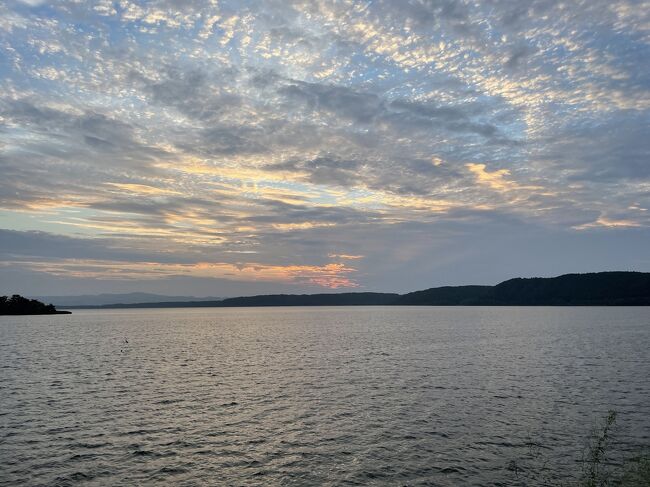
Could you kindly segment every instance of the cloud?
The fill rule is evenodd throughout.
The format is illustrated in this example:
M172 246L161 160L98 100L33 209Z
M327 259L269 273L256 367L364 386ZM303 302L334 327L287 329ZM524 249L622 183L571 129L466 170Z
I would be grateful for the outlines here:
M279 171L305 174L305 179L313 184L329 186L353 186L358 181L359 170L363 164L361 161L351 160L341 160L325 155L309 160L291 161L287 161L269 166L265 169L273 171Z
M13 1L0 5L0 168L0 226L16 230L47 230L47 234L3 235L11 247L4 255L28 276L27 262L45 269L71 269L74 256L107 273L111 262L144 276L158 262L169 279L178 265L194 283L219 281L244 256L270 277L273 269L284 269L282 286L352 284L381 286L453 267L481 268L480 261L462 256L473 255L464 239L481 240L464 226L468 221L490 237L507 222L518 230L523 221L540 231L539 239L565 234L620 236L642 262L644 253L632 244L650 223L648 209L650 77L642 67L650 54L650 13L635 2L522 2L511 0L459 2L449 0L356 2L260 2L158 0L151 2L60 2L46 7ZM198 275L199 262L216 264L210 278ZM593 253L595 266L606 251ZM287 279L290 267L303 270ZM500 242L512 251L515 243Z
M130 183L105 183L111 186L115 187L121 190L125 190L136 194L145 195L176 195L181 194L180 192L168 189L160 188L147 185Z
M251 262L233 264L217 262L201 262L190 264L95 260L86 260L75 258L52 261L26 261L16 260L12 262L11 267L19 266L27 270L60 277L69 277L79 279L112 280L118 281L129 280L144 280L183 276L197 278L221 279L246 282L263 281L311 285L332 289L358 287L357 283L348 276L356 270L341 263L332 263L321 266L305 265L290 265L286 266L268 265Z
M517 46L511 51L507 60L505 63L505 67L512 69L517 69L521 67L525 62L527 58L533 54L535 50L526 44Z
M158 80L143 79L143 91L148 95L152 102L164 106L173 108L193 120L200 120L207 123L220 119L224 112L240 109L241 105L241 98L239 94L225 89L224 82L227 78L231 82L236 73L232 72L221 71L211 76L207 73L199 69L191 68L186 72L175 67L166 67L163 73L157 73Z
M578 230L585 230L593 228L608 228L612 229L619 228L633 228L643 226L638 222L627 219L622 219L618 220L609 218L604 216L599 216L595 221L579 225L572 227Z
M345 119L358 123L371 123L379 114L382 108L382 103L378 96L368 93L356 92L345 87L300 82L279 88L279 93L291 101L303 104L311 110L317 112L323 110L333 113Z
M291 264L276 265L260 262L238 260L247 254L234 254L232 262L218 262L201 260L205 257L187 250L172 255L159 249L148 249L136 244L136 249L128 250L116 239L84 239L58 236L42 232L23 232L0 230L0 254L5 262L4 267L22 269L62 277L108 280L157 279L164 277L185 276L200 278L214 278L241 281L274 281L288 283L313 285L335 289L341 287L358 287L352 276L357 269L338 262L330 262L319 265Z
M354 260L362 259L365 256L361 255L357 255L337 254L328 254L328 258L329 257L333 259Z
M511 174L510 170L504 169L495 170L491 172L487 169L485 164L468 163L466 166L470 172L474 174L479 184L484 185L498 192L507 192L515 190L543 190L542 186L522 185L509 178Z

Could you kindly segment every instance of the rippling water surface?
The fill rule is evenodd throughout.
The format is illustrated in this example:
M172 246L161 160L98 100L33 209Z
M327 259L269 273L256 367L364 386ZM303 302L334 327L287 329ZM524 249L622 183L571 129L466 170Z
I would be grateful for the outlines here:
M574 470L589 431L608 409L618 410L618 448L627 453L649 443L650 308L537 308L342 307L336 308L268 308L75 311L73 315L0 317L0 485L347 485L517 485L517 477L506 468L511 460L526 457L531 440L543 445L535 462L550 462L559 476Z

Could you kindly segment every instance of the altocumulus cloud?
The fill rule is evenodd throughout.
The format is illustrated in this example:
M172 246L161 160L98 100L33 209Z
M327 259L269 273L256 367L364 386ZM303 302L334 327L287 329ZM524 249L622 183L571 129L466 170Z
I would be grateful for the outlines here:
M23 293L44 282L62 291L134 289L179 293L163 284L183 285L195 295L278 290L353 289L406 290L435 284L496 281L509 276L607 269L650 269L647 241L650 218L650 69L650 11L646 2L593 0L572 2L491 0L256 2L219 1L8 2L0 5L0 219L3 286L19 282Z

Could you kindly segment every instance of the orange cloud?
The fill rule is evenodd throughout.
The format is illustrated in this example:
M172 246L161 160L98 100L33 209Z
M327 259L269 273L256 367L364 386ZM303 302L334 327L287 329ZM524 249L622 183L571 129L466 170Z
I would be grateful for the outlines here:
M272 224L271 226L276 229L286 231L291 230L295 230L308 229L320 227L328 227L335 226L335 223L321 222L304 222L300 223L286 223Z
M330 253L332 254L328 254L328 257L333 259L354 260L361 259L365 256L361 255L354 255L342 254L338 254Z
M515 189L519 186L513 181L506 179L510 174L510 171L506 169L496 170L492 172L486 171L486 164L480 164L470 163L465 165L476 177L478 182L498 191L506 191Z
M173 190L146 185L141 184L123 183L105 183L105 184L116 188L121 190L126 191L137 194L148 195L169 195L173 194L177 195L182 193Z
M594 221L572 227L577 230L586 230L592 228L630 228L639 227L642 225L636 221L625 219L616 220L601 216Z
M255 263L240 263L204 262L185 264L175 263L111 261L84 259L63 259L49 262L37 261L12 262L15 264L20 264L32 270L65 277L90 278L101 280L140 280L182 275L184 276L226 279L238 281L257 281L295 283L306 283L332 289L358 287L358 285L350 276L356 269L341 263L332 263L324 265L275 265Z

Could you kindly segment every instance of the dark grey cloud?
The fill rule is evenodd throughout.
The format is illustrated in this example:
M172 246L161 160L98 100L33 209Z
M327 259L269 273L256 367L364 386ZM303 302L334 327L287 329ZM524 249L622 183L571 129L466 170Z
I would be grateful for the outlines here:
M474 104L467 106L438 106L432 103L418 103L402 100L396 100L391 103L391 108L395 110L386 114L385 118L403 130L416 128L437 128L457 132L467 132L487 137L491 137L498 134L498 130L495 125L473 121L471 117L471 113L481 109Z
M194 150L198 150L207 155L240 155L264 152L266 149L260 140L264 134L262 129L258 127L242 125L236 126L224 126L207 128L199 132L200 145L187 149ZM183 144L179 144L183 148Z
M146 170L147 162L166 156L165 151L145 144L137 140L135 132L139 128L127 122L88 109L80 113L39 106L36 100L21 99L17 100L3 99L0 103L0 115L11 124L38 136L29 139L23 143L21 149L48 156L53 156L73 162L79 162L91 165L101 162L110 162L114 166L137 166L139 170Z
M40 231L17 231L0 229L0 258L5 261L34 259L46 261L50 259L91 259L137 261L153 257L152 255L142 250L134 249L126 249L117 241L105 238L84 238L58 235ZM161 262L175 262L168 257L162 254L155 256Z
M535 49L528 45L524 44L520 44L512 49L508 58L505 64L505 67L511 69L517 69L522 67L526 63L526 59L534 53Z
M304 104L307 109L317 113L321 111L332 113L344 119L360 124L390 122L398 132L414 128L425 129L443 129L462 132L469 132L488 137L496 135L498 130L494 125L472 121L473 116L486 111L486 107L482 107L477 103L444 106L429 102L425 103L402 99L386 100L372 93L354 91L344 87L326 85L315 83L296 83L280 87L278 91L291 101Z
M383 110L383 104L378 96L370 93L356 92L345 87L302 82L279 87L279 93L287 97L289 101L304 103L308 109L318 112L322 110L334 113L345 119L360 123L371 123Z
M340 224L353 223L361 223L369 221L374 217L379 217L378 212L358 210L346 207L336 207L328 206L316 207L309 205L290 204L282 201L266 199L261 202L264 208L271 211L270 213L250 216L244 219L245 222L288 223L302 223L306 222L325 223L336 223Z
M394 22L400 23L405 22L419 29L427 30L438 27L442 24L458 35L466 37L478 36L478 31L472 24L470 7L464 2L453 0L409 0L405 1L395 0L389 0L380 3L379 11L376 17L387 16Z
M640 181L650 179L650 139L648 135L650 121L647 117L628 114L624 117L613 117L601 123L584 126L566 127L564 137L560 139L546 141L543 154L549 161L553 161L560 170L567 171L570 180L578 180L607 183L609 184L624 181Z
M344 187L353 185L357 180L359 175L359 171L363 168L364 164L361 160L343 160L333 157L327 155L323 155L310 160L291 160L266 166L265 169L271 171L280 171L303 172L307 173L307 180L312 183L316 184L340 186Z
M162 79L154 81L142 78L143 91L148 94L154 103L174 108L193 120L198 120L209 123L220 119L225 112L239 109L242 103L241 96L235 92L223 90L234 82L236 72L232 70L227 71L223 70L213 73L208 73L203 70L189 67L187 71L174 67L167 67L162 74ZM136 79L142 77L134 75Z

